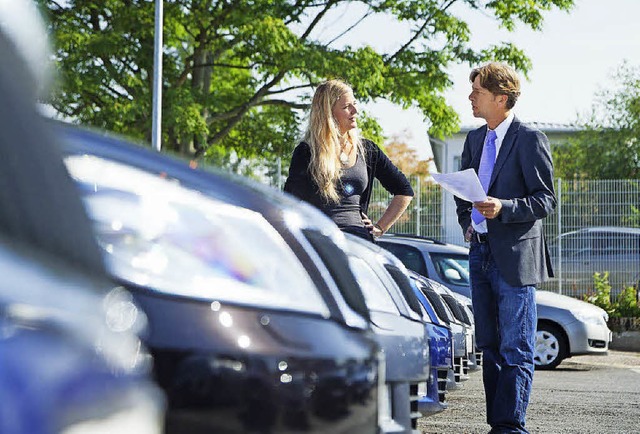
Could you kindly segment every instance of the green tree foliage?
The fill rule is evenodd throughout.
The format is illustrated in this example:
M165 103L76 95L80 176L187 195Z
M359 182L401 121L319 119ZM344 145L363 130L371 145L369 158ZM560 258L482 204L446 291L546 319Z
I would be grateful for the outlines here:
M566 179L580 178L585 179L640 179L640 68L624 63L613 76L613 82L617 84L616 88L605 90L596 95L596 100L583 131L567 142L554 147L553 153L556 176Z
M459 118L443 97L452 83L445 68L454 63L478 64L490 60L506 61L526 73L531 63L521 50L507 42L472 50L468 24L457 15L464 10L494 17L497 25L514 31L519 23L540 30L544 12L556 8L569 11L575 0L375 0L369 1L321 0L164 0L163 122L162 127L163 148L225 164L247 157L271 158L288 155L297 141L313 87L326 78L342 77L352 84L361 103L383 98L403 107L418 107L430 123L430 134L438 137L456 130ZM154 16L154 0L38 0L49 17L61 85L50 104L63 116L148 141L151 136ZM363 22L379 15L405 23L412 33L385 52L364 44L351 46L344 42L359 31ZM364 134L381 142L381 131L374 118L364 118ZM338 29L334 24L340 16L350 16L349 24Z

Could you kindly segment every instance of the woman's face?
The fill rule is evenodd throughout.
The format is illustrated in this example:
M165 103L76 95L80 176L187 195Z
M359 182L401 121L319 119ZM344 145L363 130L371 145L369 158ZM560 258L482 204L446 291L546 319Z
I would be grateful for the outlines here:
M357 127L357 115L358 111L356 106L357 104L352 92L347 92L340 97L333 106L332 111L333 116L337 123L342 134L344 134Z

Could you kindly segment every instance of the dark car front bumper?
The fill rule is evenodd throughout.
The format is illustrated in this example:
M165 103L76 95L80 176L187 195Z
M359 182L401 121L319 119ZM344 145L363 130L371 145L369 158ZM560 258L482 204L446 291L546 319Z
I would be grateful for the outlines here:
M215 302L183 299L140 290L134 292L137 301L149 316L150 334L145 340L154 357L154 373L168 400L166 432L193 433L205 432L228 433L266 432L273 433L299 432L320 433L372 433L377 431L377 416L378 348L369 331L349 329L333 321L302 313L265 311L260 309L225 305Z

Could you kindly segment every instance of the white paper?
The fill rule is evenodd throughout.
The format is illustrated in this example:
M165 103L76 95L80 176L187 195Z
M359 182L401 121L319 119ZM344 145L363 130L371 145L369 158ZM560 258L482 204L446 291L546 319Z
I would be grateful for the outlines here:
M487 196L474 170L470 168L465 170L451 173L439 174L432 174L433 179L445 189L461 199L471 202L485 201Z

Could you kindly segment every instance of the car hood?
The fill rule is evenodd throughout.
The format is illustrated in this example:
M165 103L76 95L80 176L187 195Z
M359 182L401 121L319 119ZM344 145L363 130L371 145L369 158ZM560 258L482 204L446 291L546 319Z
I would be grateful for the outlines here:
M536 292L536 303L539 305L564 309L569 310L576 310L593 309L604 312L604 310L592 304L570 297L548 291L538 290Z

